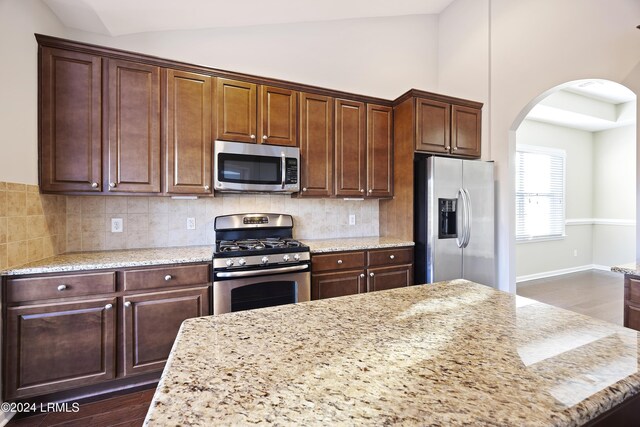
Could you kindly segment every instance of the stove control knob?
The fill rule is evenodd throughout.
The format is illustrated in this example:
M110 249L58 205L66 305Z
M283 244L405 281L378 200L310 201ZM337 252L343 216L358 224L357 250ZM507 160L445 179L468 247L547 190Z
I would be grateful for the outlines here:
M269 258L265 256L263 258L262 256L261 263L264 264L268 264L269 262Z
M294 259L295 261L299 261L300 259L300 258L299 254L294 254Z
M283 257L283 261L287 262L287 261L291 260L290 259L289 255L284 255Z
M238 261L238 263L240 266L244 266L246 264L246 260L244 258L240 258Z
M226 262L226 266L229 267L230 267L234 265L234 261L232 259L228 259Z

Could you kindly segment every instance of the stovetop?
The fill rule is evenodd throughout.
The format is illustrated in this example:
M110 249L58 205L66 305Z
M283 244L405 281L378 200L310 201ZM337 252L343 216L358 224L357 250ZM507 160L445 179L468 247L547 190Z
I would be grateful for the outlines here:
M296 240L289 238L266 238L262 239L223 240L216 242L215 257L252 256L285 253L308 252L310 247Z

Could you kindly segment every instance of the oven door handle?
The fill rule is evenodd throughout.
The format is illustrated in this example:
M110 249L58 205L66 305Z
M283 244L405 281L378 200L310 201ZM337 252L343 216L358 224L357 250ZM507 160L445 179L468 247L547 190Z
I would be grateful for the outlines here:
M261 270L243 271L229 272L218 272L214 274L218 277L225 278L249 277L266 275L289 272L305 270L309 267L306 263L305 265L300 265L278 268L269 269Z

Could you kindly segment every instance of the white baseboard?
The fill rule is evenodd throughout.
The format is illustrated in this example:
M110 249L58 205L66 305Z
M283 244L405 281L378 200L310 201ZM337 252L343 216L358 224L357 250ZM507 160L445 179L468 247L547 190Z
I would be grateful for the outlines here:
M544 272L527 275L520 276L516 277L516 283L519 283L533 280L540 279L562 275L572 273L590 270L594 269L599 270L610 271L610 267L608 266L594 264L586 265Z

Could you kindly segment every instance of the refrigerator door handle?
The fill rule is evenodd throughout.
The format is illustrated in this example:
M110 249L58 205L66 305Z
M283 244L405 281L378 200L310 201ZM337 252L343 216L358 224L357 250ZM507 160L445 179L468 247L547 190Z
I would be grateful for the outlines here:
M465 236L463 244L463 248L467 247L470 241L471 234L472 214L472 207L471 198L469 193L466 187L463 191L465 195L465 207L466 223Z
M466 200L466 196L464 192L464 189L460 188L457 195L458 203L458 208L461 214L461 221L460 228L461 232L457 232L456 243L459 248L463 248L465 240L467 227Z

